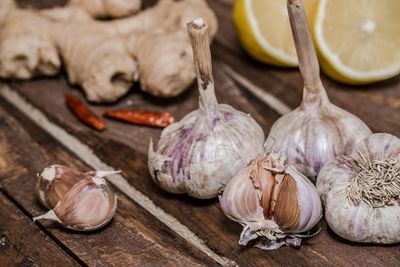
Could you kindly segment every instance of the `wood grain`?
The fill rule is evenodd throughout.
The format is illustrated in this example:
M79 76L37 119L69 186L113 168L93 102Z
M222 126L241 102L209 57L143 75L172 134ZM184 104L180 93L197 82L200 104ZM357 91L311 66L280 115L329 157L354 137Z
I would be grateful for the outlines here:
M62 249L50 238L46 235L27 217L0 191L0 265L5 266L54 266L59 264L61 259L64 266L79 266L80 264Z
M138 151L144 140L151 137L147 134L140 134L141 143L136 143L131 139L129 147L114 136L109 139L104 135L108 130L99 134L94 132L77 122L71 115L64 111L65 107L62 102L57 105L46 105L46 101L56 104L63 90L69 91L67 85L64 89L48 87L49 83L62 84L53 80L41 80L32 82L15 85L14 88L35 105L41 108L53 122L59 124L93 148L96 154L103 160L116 168L124 170L131 184L150 197L156 204L176 217L191 230L197 233L199 237L207 241L207 245L214 249L218 253L234 260L241 265L251 265L258 266L266 264L271 265L332 265L349 261L348 257L342 259L346 251L352 251L363 257L349 260L354 264L361 264L366 261L372 263L379 263L389 265L395 264L399 256L396 246L382 249L378 246L364 247L338 240L336 236L330 233L323 233L309 240L298 250L288 247L273 251L263 251L253 248L240 248L237 244L238 236L240 232L240 226L226 219L221 212L217 200L200 201L184 196L177 196L168 194L154 186L148 174L146 165L147 159L145 155ZM263 117L261 112L254 108L251 97L246 96L243 90L229 86L230 94L241 96L228 99L226 93L224 100L248 107L253 108L254 112L267 124L273 121L268 122L269 117ZM221 85L227 77L216 71L217 92L221 94L221 89L225 87ZM143 95L134 94L127 97L124 101L135 101ZM391 256L383 257L370 253L378 249ZM123 133L127 135L135 133L136 126L120 125L118 127L131 127L130 131ZM37 90L41 94L46 94L49 98L41 99L36 97L33 90ZM341 251L343 254L329 253L332 251ZM277 115L264 106L264 110ZM232 85L228 78L225 83ZM94 107L100 111L102 107ZM147 128L142 127L142 131L146 131ZM181 106L180 112L185 113ZM147 105L143 100L142 105ZM320 243L326 246L320 247ZM325 227L324 223L320 224Z
M217 200L199 201L186 196L179 196L166 193L153 184L147 170L147 147L150 139L157 141L161 131L153 128L138 126L107 120L108 129L101 133L96 133L80 123L67 109L64 102L64 94L71 92L83 98L81 91L67 83L63 73L56 78L10 83L13 89L48 116L53 123L59 125L91 147L99 158L115 168L123 170L130 184L149 197L154 203L173 216L204 240L206 244L219 254L228 257L243 266L397 266L400 261L400 251L398 246L358 245L339 238L328 229L324 221L320 222L321 233L305 242L300 249L285 247L275 251L264 251L250 247L243 248L237 245L241 229L239 225L225 218L221 211ZM92 262L96 259L106 262L114 262L114 258L122 257L127 262L131 261L138 264L154 263L154 250L159 250L159 244L167 247L159 256L161 264L215 264L202 256L173 233L138 206L121 196L122 210L120 209L113 223L104 231L88 237L91 246L82 244L82 236L53 227L48 232L86 262ZM221 67L226 64L247 79L293 108L301 102L303 82L297 69L283 69L261 64L250 58L239 46L231 19L232 0L214 0L209 2L216 12L221 25L211 51L214 61L214 74L217 98L221 101L251 114L267 133L279 114L248 92L245 87L234 82ZM83 164L40 129L4 101L0 101L1 105L16 118L9 126L17 121L22 124L7 131L7 137L0 136L0 166L4 166L0 174L8 194L17 200L26 210L35 215L41 210L37 205L31 191L20 193L15 185L31 183L28 173L33 170L39 170L52 161L70 162L75 166L86 168ZM332 102L361 117L374 130L400 135L400 77L369 86L358 87L339 84L321 75ZM172 99L156 99L141 92L136 84L129 94L112 107L131 107L154 111L169 111L178 120L190 111L198 107L198 90L193 86L184 94ZM144 243L135 253L147 254L149 258L143 256L131 257L126 250L120 253L106 245L130 242L113 230L128 231L127 237L134 236L135 242ZM99 116L106 105L91 105ZM19 145L15 153L12 148L18 143L28 143L26 149ZM89 246L100 247L99 251L88 251ZM15 134L19 137L19 141L11 142ZM27 160L23 157L35 151ZM85 253L78 253L83 246ZM176 259L175 254L184 257ZM2 137L8 142L1 142Z
M61 243L83 262L90 265L111 265L115 266L140 265L156 266L161 265L169 266L216 265L212 261L181 238L143 209L129 200L122 194L118 193L118 208L114 219L105 229L90 233L78 233L63 229L55 224L47 222L41 222L47 234ZM84 170L88 170L88 167L78 160L39 128L19 115L17 111L13 110L12 115L18 117L18 122L2 108L13 109L7 104L1 101L0 118L3 129L0 133L0 142L3 147L13 147L7 154L0 153L1 160L10 156L16 159L12 164L14 170L4 173L0 171L1 183L3 189L11 198L28 212L30 216L35 216L46 211L39 205L35 191L36 173L50 164L64 164ZM30 129L29 134L22 128L20 123Z

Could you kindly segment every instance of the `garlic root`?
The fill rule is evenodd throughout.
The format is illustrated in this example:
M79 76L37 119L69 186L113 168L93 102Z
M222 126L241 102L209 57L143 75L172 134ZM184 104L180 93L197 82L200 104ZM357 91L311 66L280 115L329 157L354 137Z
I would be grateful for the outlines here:
M317 187L325 206L325 217L328 224L335 233L346 239L357 242L390 244L400 242L400 186L400 139L390 134L379 133L371 135L358 144L351 155L337 157L324 166L317 178Z

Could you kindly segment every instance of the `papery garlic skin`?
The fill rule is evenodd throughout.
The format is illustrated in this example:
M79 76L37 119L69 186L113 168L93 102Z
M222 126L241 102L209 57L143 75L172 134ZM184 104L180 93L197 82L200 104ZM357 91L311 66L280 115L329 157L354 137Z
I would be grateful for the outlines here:
M265 150L270 153L271 158L284 159L286 165L292 165L314 182L318 173L324 164L339 155L351 153L354 145L372 133L365 123L350 113L334 105L330 102L320 78L320 69L313 42L308 26L302 0L288 0L288 12L297 53L299 60L299 67L304 82L303 97L301 105L293 111L283 116L273 125L265 144Z
M98 229L104 226L111 220L115 213L117 206L117 198L110 186L104 178L94 176L92 177L83 179L74 185L57 204L54 209L40 216L34 218L34 220L45 219L57 221L63 226L78 231L90 231Z
M356 144L372 133L365 123L355 116L329 102L323 104L317 103L310 103L302 105L290 113L283 116L273 125L265 144L265 149L270 152L272 158L285 158L286 164L292 165L310 179L314 182L317 175L325 163L340 155L350 154Z
M257 157L262 150L262 145L264 141L264 135L262 130L254 120L247 114L238 111L227 105L219 104L217 113L204 115L198 110L192 112L183 118L180 122L172 124L163 131L155 153L151 143L149 151L149 168L153 178L157 184L165 190L172 193L186 193L194 197L203 199L216 197L230 179L235 174L252 160ZM206 116L215 116L213 120L215 124L209 129L205 120L211 119Z
M301 237L307 235L300 235L310 230L320 221L322 214L322 207L320 199L314 185L304 176L292 166L286 167L281 166L276 168L274 163L267 155L262 159L255 161L232 178L225 188L223 194L220 198L221 207L225 215L229 218L240 223L244 228L239 241L239 245L247 245L248 241L256 240L255 246L267 250L276 249L284 245L300 246L301 241Z
M91 173L83 173L76 170L67 166L59 165L53 165L46 167L38 176L38 182L37 187L39 199L42 205L50 209L54 208L60 200L72 187L75 184L81 180L88 177Z
M264 140L264 134L261 128L250 115L241 112L228 105L217 103L214 91L214 83L211 68L211 57L209 49L207 26L203 19L197 19L187 25L192 44L199 90L200 94L199 109L191 112L180 121L169 126L163 130L160 140L154 150L152 141L149 146L148 161L149 171L154 181L163 189L172 193L186 193L196 198L207 199L217 196L233 175L243 168L261 152Z
M327 164L320 173L317 180L317 187L325 206L325 217L328 224L335 233L346 239L357 242L390 244L400 242L400 143L400 139L392 135L380 133L371 135L357 145L353 153L349 156L338 157ZM358 166L373 166L378 162L379 169L369 169L370 176L366 176ZM391 180L384 182L382 177L391 177ZM385 166L390 166L389 172Z

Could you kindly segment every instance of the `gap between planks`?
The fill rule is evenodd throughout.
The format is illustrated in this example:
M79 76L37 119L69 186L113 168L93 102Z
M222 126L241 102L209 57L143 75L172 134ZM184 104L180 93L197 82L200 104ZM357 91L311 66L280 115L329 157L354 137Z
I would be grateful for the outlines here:
M95 170L111 171L115 169L102 161L95 154L90 147L83 143L77 138L70 134L62 128L49 120L46 115L29 103L18 93L12 90L6 84L0 84L0 95L34 122L48 133ZM148 197L134 187L120 174L107 177L107 180L111 183L127 196L146 210L187 241L218 263L224 266L233 266L238 264L234 261L219 255L206 245L204 241L174 217L159 207Z

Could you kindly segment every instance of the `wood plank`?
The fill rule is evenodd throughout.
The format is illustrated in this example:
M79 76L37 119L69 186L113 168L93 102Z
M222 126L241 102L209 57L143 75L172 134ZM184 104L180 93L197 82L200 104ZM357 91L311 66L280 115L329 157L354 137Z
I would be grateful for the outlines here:
M216 265L216 263L181 238L146 211L118 192L118 208L114 219L105 229L91 233L79 233L63 229L59 226L45 222L39 223L45 226L48 234L61 243L84 262L89 265L108 265L123 266L132 265L157 266L161 265L170 266ZM16 159L13 163L13 171L0 172L0 179L3 190L16 202L20 205L32 216L37 215L45 211L38 203L35 188L36 179L35 174L45 167L55 163L68 165L85 170L89 168L74 157L54 140L39 128L27 120L23 120L16 111L3 101L0 101L0 120L1 124L0 139L1 147L13 147L4 154L0 150L0 158L4 159L11 156ZM12 111L13 116L17 116L25 127L30 128L30 133L26 132L12 116L4 110L4 107ZM38 139L31 139L33 135Z
M0 266L54 266L60 264L60 259L62 259L63 266L80 266L80 264L62 249L50 238L45 234L28 218L0 191Z
M240 248L237 244L240 226L223 217L216 200L200 201L187 197L168 194L154 186L147 172L146 159L147 145L150 138L157 139L161 130L134 126L108 121L109 129L102 133L95 133L79 123L64 107L63 94L72 90L61 75L55 79L44 79L23 83L14 83L13 87L32 103L43 111L55 123L62 126L68 131L90 146L101 159L114 167L123 169L129 178L130 183L152 199L159 206L176 217L185 225L193 231L218 253L229 257L241 265L249 266L256 265L321 265L342 265L395 266L400 260L398 246L359 246L340 239L326 229L326 225L322 221L323 232L309 240L298 250L290 248L283 248L276 251L263 251L253 248ZM229 65L242 75L282 100L293 108L298 104L301 98L301 78L297 70L288 70L271 67L258 63L251 59L241 50L230 22L231 6L228 1L210 1L220 19L220 31L212 50L216 59ZM330 86L334 82L324 79L328 82L329 92L333 101L364 119L373 129L399 134L398 115L398 109L395 104L399 95L391 86L398 87L399 82L395 79L381 84L383 90L343 90ZM241 88L237 88L216 63L214 69L216 75L217 93L219 98L235 107L251 113L267 132L279 115ZM117 106L131 106L145 109L170 111L179 119L190 110L197 108L197 94L194 88L174 99L166 100L155 99L139 92L137 85L131 94L121 100ZM371 91L382 96L382 108L370 99L381 97L371 96ZM98 114L105 106L93 106ZM375 114L384 116L384 118L377 118ZM46 95L46 98L41 98L37 95ZM368 97L362 97L363 93L367 93ZM390 102L393 107L385 107ZM35 135L36 141L41 138ZM75 93L80 94L76 89Z
M131 184L147 195L158 205L176 217L202 239L207 240L207 244L218 253L226 256L240 264L257 265L269 264L276 265L328 265L343 261L341 254L331 253L329 247L319 248L317 241L320 236L311 239L298 250L287 248L267 252L252 248L242 249L237 244L238 236L240 232L240 226L226 219L221 212L217 200L203 201L195 200L185 196L177 196L168 194L154 186L147 172L146 157L140 150L145 150L149 137L159 134L160 130L122 124L109 123L117 126L99 134L88 129L77 121L67 110L63 102L63 94L70 90L61 77L61 81L47 79L31 82L14 84L13 87L31 102L45 112L53 122L61 125L91 147L102 160L117 168L123 169L128 176ZM227 102L240 107L253 110L256 118L260 118L268 130L273 121L270 116L264 114L271 114L277 117L276 113L253 99L242 90L236 88L228 78L216 70L217 93ZM323 237L323 243L335 247L335 251L353 251L358 254L359 258L353 259L348 257L343 260L362 265L365 261L381 265L381 257L370 253L380 247L362 248L358 246L337 241L335 236L331 234L319 234ZM135 106L157 108L161 109L162 103L155 105L152 99L143 100L147 97L139 93L135 93L126 97L120 105L128 103L136 103ZM190 105L184 105L188 100L183 97L183 105L177 107L180 102L176 99L173 104L165 105L165 109L173 113L181 114L190 110ZM383 259L385 264L392 264L398 260L398 253L395 246L385 250L383 254L389 254ZM47 95L46 99L37 98L36 94ZM103 106L93 106L97 113L101 110ZM256 108L260 104L260 109ZM206 219L204 214L208 215Z
M283 248L276 251L263 251L253 248L242 249L237 244L238 236L240 232L240 226L226 219L220 210L217 200L203 201L195 200L185 196L177 196L168 194L154 186L147 172L146 156L132 149L141 144L130 143L131 148L115 140L107 139L100 134L87 129L73 118L68 122L68 112L64 112L65 107L61 101L60 88L46 87L50 81L41 80L44 84L40 85L40 81L30 82L31 86L19 84L17 91L21 92L27 98L38 106L55 122L61 124L64 128L78 136L81 140L89 144L101 159L117 168L123 169L129 178L129 182L141 191L148 195L155 203L175 216L201 238L207 240L207 244L218 253L233 259L239 264L258 265L268 264L277 265L325 265L341 261L342 257L334 253L330 259L324 255L329 251L319 249L317 238L311 239L298 250L290 248ZM353 244L346 244L335 242L335 237L331 235L325 235L323 240L327 244L334 244L338 251L346 251L350 249L374 262L379 262L379 258L371 254L370 250L361 249ZM53 103L59 101L59 105L50 110L48 105L33 95L34 89L47 96L47 100L52 99L49 103ZM387 263L393 263L397 255L394 247L388 253L395 256L387 257ZM361 263L365 261L360 258L351 260L354 264ZM238 98L232 98L231 102L237 99L248 101L245 95ZM132 102L137 95L127 97L127 101L132 98ZM148 135L141 133L142 139ZM221 82L220 78L216 78L217 83ZM120 127L131 127L125 124ZM208 215L205 219L204 213ZM135 132L132 130L127 133ZM234 88L230 90L239 90Z
M237 37L231 17L233 1L219 0L214 1L209 1L210 6L214 9L220 22L220 28L213 46L213 53L217 58L222 60L238 73L261 88L277 97L293 108L297 107L301 101L303 84L298 69L286 69L272 66L260 63L251 58L241 47ZM334 81L322 74L322 80L325 85L332 102L358 116L363 120L376 132L387 132L395 135L400 136L400 75L389 80L374 84L362 86L354 86L342 84Z

